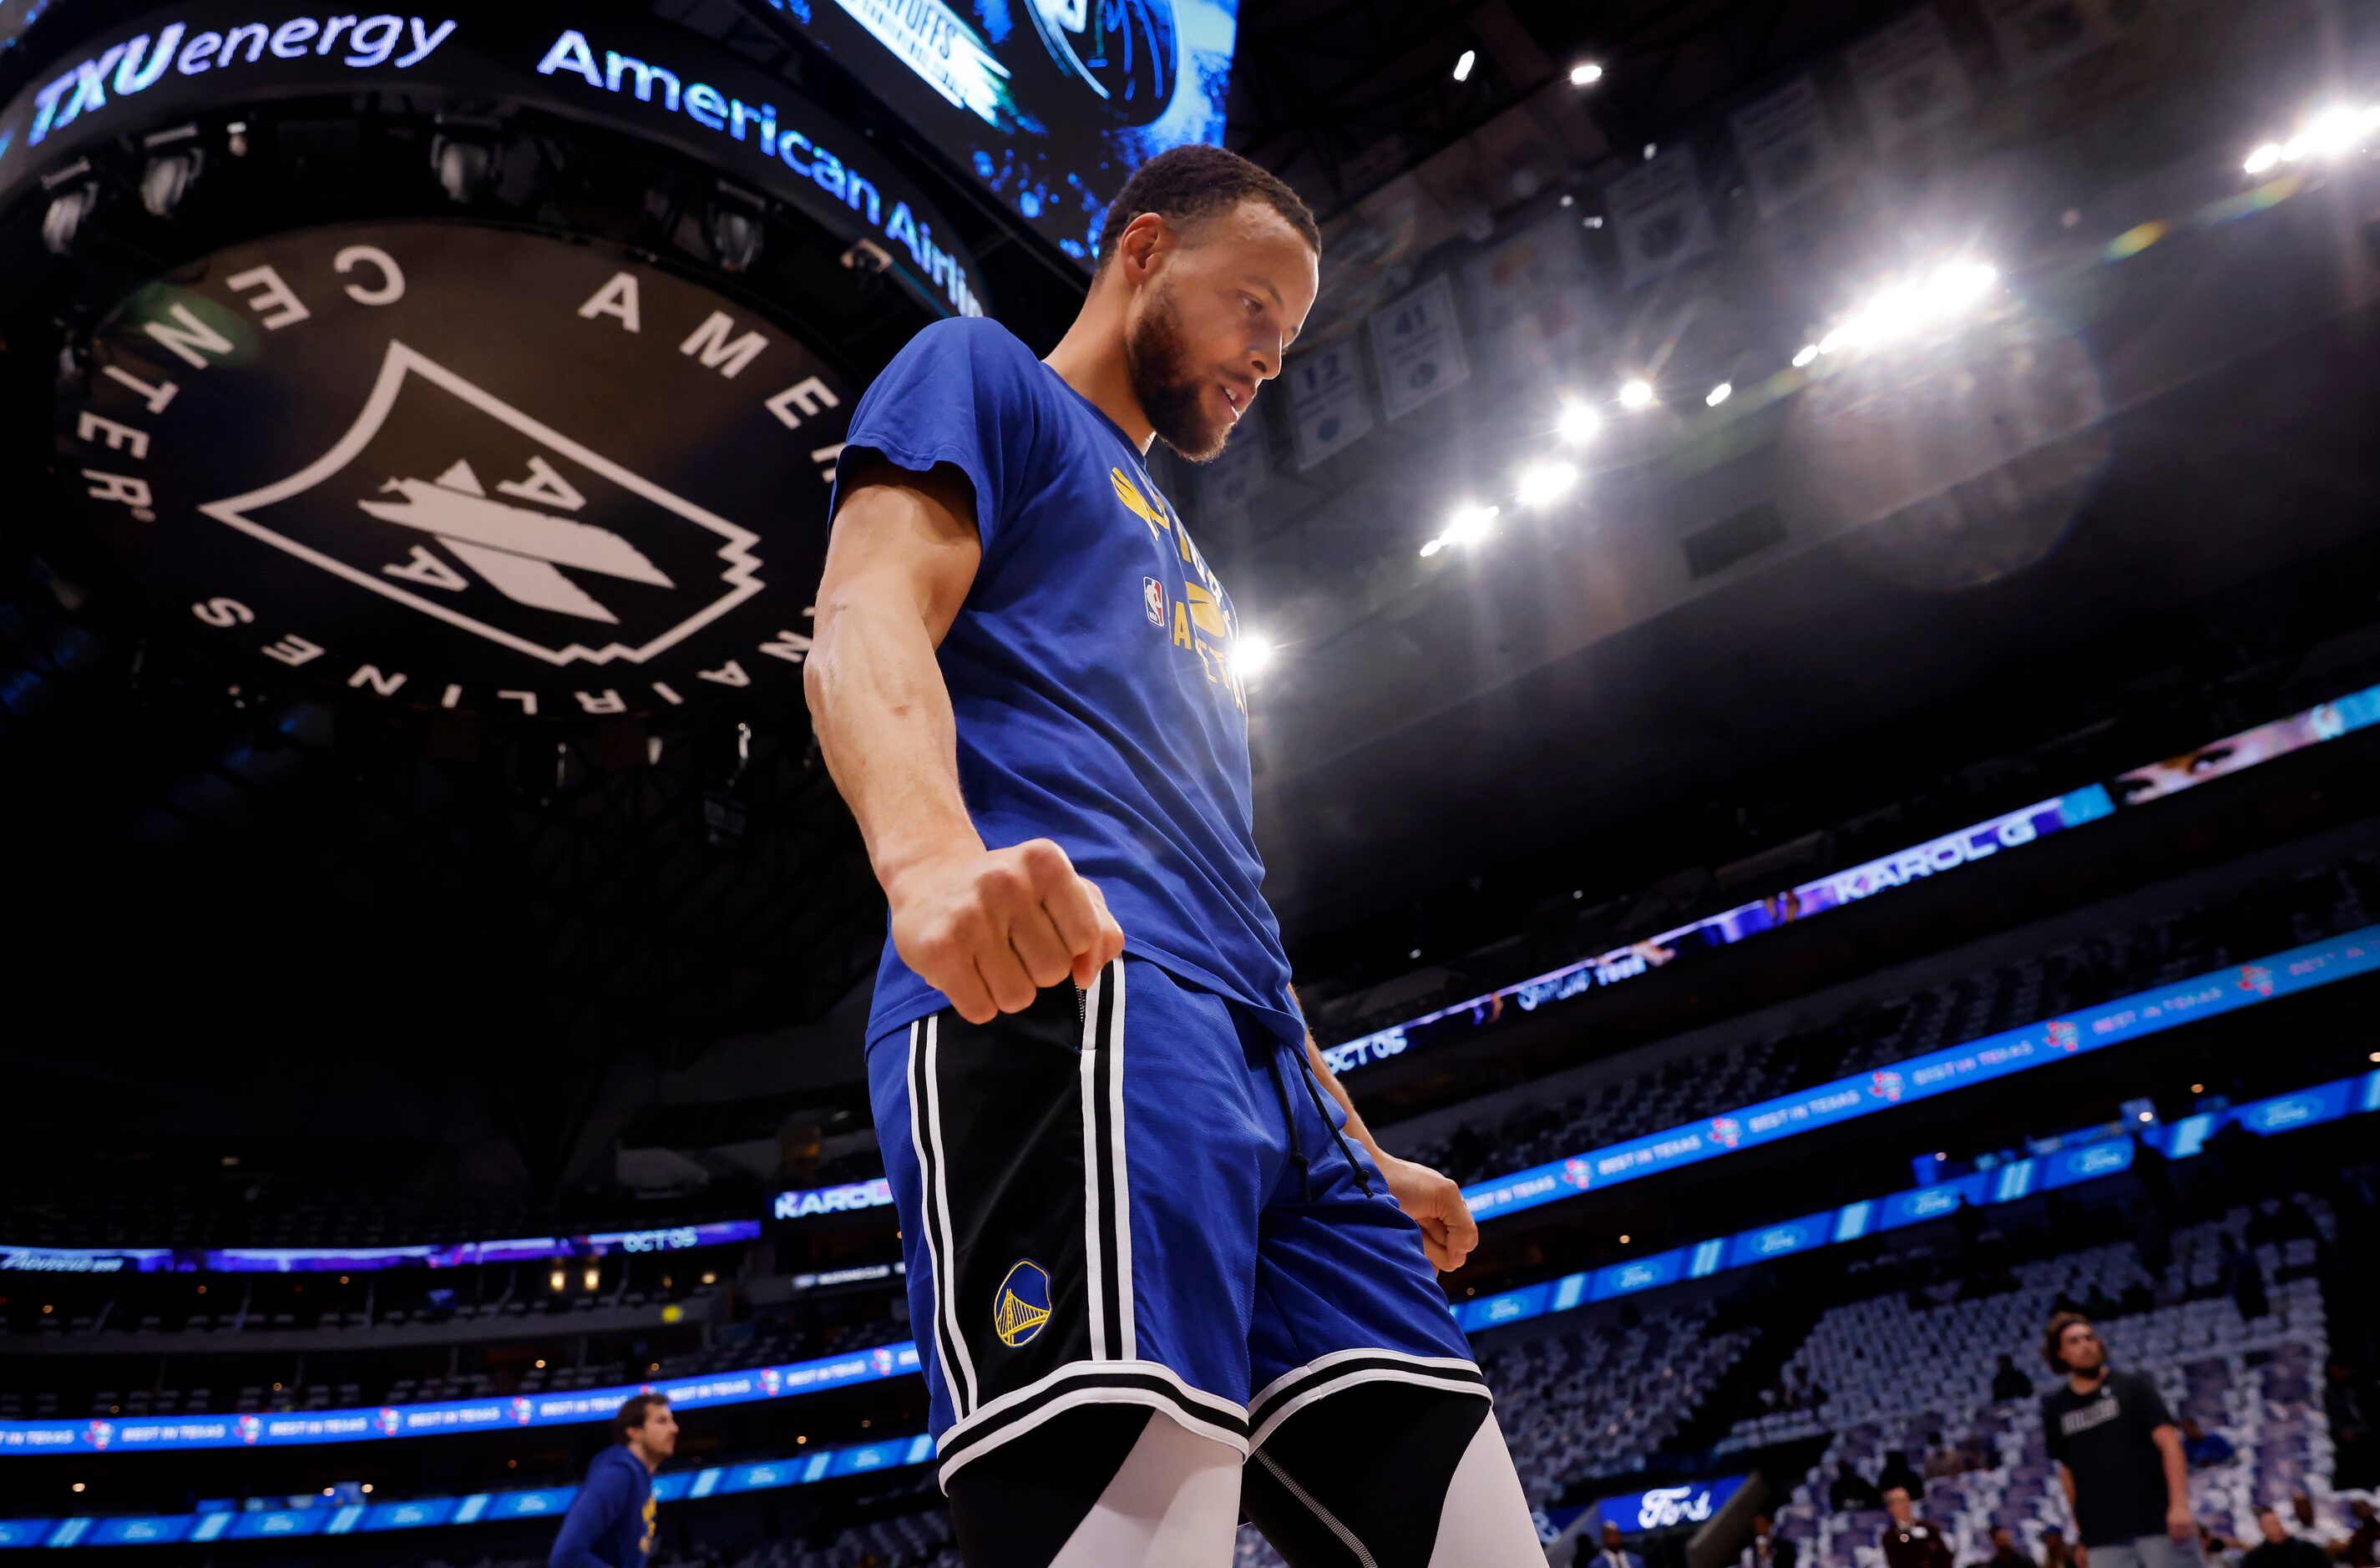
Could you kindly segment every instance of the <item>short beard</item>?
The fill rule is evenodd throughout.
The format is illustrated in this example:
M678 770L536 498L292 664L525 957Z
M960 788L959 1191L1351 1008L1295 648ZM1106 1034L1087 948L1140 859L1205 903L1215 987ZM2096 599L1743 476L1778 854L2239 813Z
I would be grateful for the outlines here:
M1128 332L1125 346L1126 367L1132 390L1156 436L1186 460L1203 464L1221 453L1232 431L1229 423L1212 421L1204 410L1203 396L1207 377L1187 366L1179 310L1169 288L1162 286L1138 324Z

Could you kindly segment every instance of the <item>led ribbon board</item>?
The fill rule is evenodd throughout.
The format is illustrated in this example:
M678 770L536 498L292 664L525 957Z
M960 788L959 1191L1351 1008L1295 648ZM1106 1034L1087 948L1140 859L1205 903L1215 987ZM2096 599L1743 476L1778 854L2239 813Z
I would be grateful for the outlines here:
M2136 1150L2131 1136L2113 1136L1957 1178L1743 1232L1457 1304L1457 1323L1468 1333L1760 1263L1951 1215L1962 1207L1999 1204L2119 1174L2131 1167ZM2207 1136L2224 1124L2237 1124L2259 1136L2271 1136L2380 1110L2380 1070L2216 1112L2208 1112L2140 1129L2136 1135L2173 1160L2201 1153Z
M413 1267L447 1268L553 1258L594 1258L618 1254L636 1256L732 1244L758 1238L759 1221L735 1221L645 1230L451 1244L364 1248L71 1248L0 1244L0 1271L78 1274L139 1272L354 1272Z
M220 1541L360 1534L562 1516L577 1495L577 1488L530 1489L378 1503L331 1503L305 1509L208 1512L172 1515L83 1516L60 1519L0 1519L0 1548L198 1544ZM653 1495L658 1501L674 1502L796 1486L928 1463L935 1456L933 1440L924 1434L880 1443L848 1446L783 1459L662 1474L653 1477Z
M1463 1189L1472 1212L1483 1221L1809 1133L1904 1104L2068 1060L2080 1054L2380 969L2380 925L2257 960L1900 1061L1869 1074L1839 1080L1598 1149L1589 1150Z
M302 6L225 3L164 9L92 38L40 75L0 115L0 207L39 188L31 182L117 139L225 108L313 96L390 91L415 103L448 99L522 106L618 128L680 151L727 179L783 200L847 241L867 238L887 253L896 275L919 301L942 315L984 313L981 273L916 186L856 132L830 119L786 83L683 30L661 27L625 8L582 15L583 29L550 23L545 6L477 5L419 14L351 15Z
M920 1365L914 1343L906 1342L846 1355L687 1379L569 1392L324 1411L77 1421L0 1421L0 1456L305 1445L577 1425L611 1419L625 1400L639 1392L661 1392L678 1409L694 1409L762 1402L915 1374Z

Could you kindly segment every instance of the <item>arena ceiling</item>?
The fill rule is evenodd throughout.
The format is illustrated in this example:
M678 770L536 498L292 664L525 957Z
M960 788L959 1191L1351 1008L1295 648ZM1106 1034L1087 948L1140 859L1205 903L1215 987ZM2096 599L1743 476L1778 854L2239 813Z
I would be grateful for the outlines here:
M626 1058L683 1064L722 1034L813 1018L870 972L882 924L873 883L797 710L716 726L605 723L537 735L256 689L61 570L17 528L0 528L0 791L19 937L6 949L10 1129L49 1135L62 1117L133 1139L229 1116L258 1081L344 1095L379 1073L431 1103L470 1084L537 1182L556 1180L610 1067ZM1260 698L1265 843L1301 954L1381 941L1375 915L1448 896L1550 845L1591 863L1598 839L1682 798L1757 796L1764 769L1864 780L1879 745L1939 758L1973 742L1963 721L2022 703L2024 682L2134 681L2200 658L2231 604L2311 606L2294 630L2305 647L2371 616L2370 590L2344 570L2380 499L2362 436L2374 423L2369 316L2340 316L2344 328L2268 344L2252 399L2204 384L2141 402L2107 475L2044 562L1969 594L1930 590L1821 548L1621 628L1606 614L1624 553L1588 535L1425 595L1378 589L1378 563L1409 558L1412 497L1431 492L1433 452L1403 451L1329 484L1288 484L1276 513L1213 543L1241 602L1293 629L1303 604L1329 626ZM1698 119L1799 58L1873 25L1888 5L1496 2L1462 9L1387 0L1244 5L1231 140L1313 193L1340 237L1362 227L1366 200L1404 179L1422 186L1441 235L1462 232L1464 189L1526 164L1552 188ZM656 7L751 53L780 46L760 6ZM1755 459L1632 479L1648 516L1672 492L1767 482ZM1046 249L1017 239L1009 262L1045 334L1060 310ZM1354 301L1391 273L1371 242L1355 243ZM1596 93L1570 91L1568 67L1591 57L1608 69ZM5 437L12 463L41 438L22 429ZM1480 63L1462 84L1448 67L1467 47ZM2249 471L2260 488L2210 489Z

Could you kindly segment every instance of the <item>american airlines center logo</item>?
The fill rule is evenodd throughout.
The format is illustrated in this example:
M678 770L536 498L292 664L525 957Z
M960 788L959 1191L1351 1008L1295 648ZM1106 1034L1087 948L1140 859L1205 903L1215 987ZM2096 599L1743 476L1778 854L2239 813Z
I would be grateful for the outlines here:
M202 627L283 668L373 699L550 718L654 711L743 695L781 703L808 648L809 597L822 562L827 493L849 400L844 383L776 323L676 276L587 246L467 225L418 224L311 231L238 249L125 302L99 333L86 371L61 389L59 445L78 512L140 579Z

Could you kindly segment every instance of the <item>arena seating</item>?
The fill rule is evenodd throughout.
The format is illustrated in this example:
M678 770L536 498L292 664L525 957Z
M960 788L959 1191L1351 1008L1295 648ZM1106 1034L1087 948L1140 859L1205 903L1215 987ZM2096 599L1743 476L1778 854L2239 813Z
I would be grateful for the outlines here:
M2380 856L2365 855L2336 866L2278 878L2248 895L2180 910L2137 928L2115 930L1906 996L1884 999L1821 1027L1755 1041L1703 1057L1670 1057L1659 1068L1609 1083L1555 1105L1532 1105L1489 1128L1459 1127L1445 1138L1404 1151L1466 1184L1646 1134L2085 1005L2373 922L2380 909Z
M2329 1343L2313 1237L2240 1246L2254 1215L2241 1208L2219 1221L2175 1233L2172 1263L2153 1278L2131 1245L2102 1246L2015 1267L2016 1288L1979 1299L1945 1301L1916 1309L1896 1294L1830 1309L1787 1364L1784 1382L1824 1392L1816 1409L1767 1414L1740 1422L1726 1447L1752 1448L1833 1433L1815 1473L1777 1513L1779 1531L1799 1542L1809 1568L1876 1568L1881 1513L1830 1511L1827 1490L1840 1464L1873 1480L1888 1450L1901 1449L1920 1472L1936 1472L1918 1511L1949 1536L1957 1562L1988 1556L1990 1528L2006 1524L2034 1551L2044 1526L2066 1527L2067 1513L2032 1398L1996 1404L1989 1390L1998 1354L2008 1352L2041 1389L2047 1375L2037 1358L2041 1327L2060 1299L2083 1301L2146 1289L2157 1306L2098 1323L2115 1363L2154 1374L2172 1410L2229 1438L2240 1453L2231 1463L2194 1474L2192 1497L2203 1521L2253 1539L2253 1506L2304 1488L2335 1512L2327 1483L2333 1453L2318 1388ZM2252 1256L2268 1280L2268 1310L2248 1319L2232 1295L2213 1294L2241 1258ZM2326 1236L2332 1228L2326 1209L2301 1199Z
M1589 1327L1492 1353L1483 1358L1483 1369L1499 1395L1500 1417L1532 1507L1542 1507L1565 1482L1579 1476L1641 1468L1702 1402L1720 1376L1748 1350L1757 1336L1750 1331L1713 1331L1714 1310L1705 1305L1655 1316L1634 1327Z

